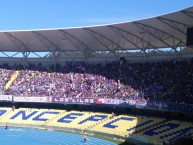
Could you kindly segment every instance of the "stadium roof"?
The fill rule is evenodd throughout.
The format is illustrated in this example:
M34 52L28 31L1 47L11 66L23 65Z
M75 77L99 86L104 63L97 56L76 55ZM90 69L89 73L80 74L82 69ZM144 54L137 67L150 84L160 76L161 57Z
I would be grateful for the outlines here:
M187 28L193 26L193 7L191 7L186 9L171 13L155 17L146 19L129 22L125 22L114 24L105 25L99 26L94 26L75 28L64 28L41 30L31 30L9 31L0 32L0 49L1 53L8 57L12 57L16 56L21 53L25 58L36 56L46 58L50 57L61 58L89 58L96 57L94 58L111 57L116 57L127 56L125 54L137 51L144 55L145 55L151 50L158 50L158 52L160 48L171 48L171 51L177 51L177 48L186 46L186 33ZM10 56L8 52L16 52ZM44 51L46 55L42 56L42 55Z

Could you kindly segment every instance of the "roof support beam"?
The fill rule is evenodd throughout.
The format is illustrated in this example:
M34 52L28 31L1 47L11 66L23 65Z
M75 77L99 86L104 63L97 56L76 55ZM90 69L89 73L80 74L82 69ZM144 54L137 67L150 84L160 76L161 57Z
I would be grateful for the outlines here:
M14 54L10 57L13 57L20 53L21 52L18 52Z
M148 48L154 48L152 49L157 48L151 44L147 41L140 37L132 33L119 28L114 26L109 26L110 28L122 37L132 44L137 48L141 50L142 52L147 53L144 51Z
M10 58L11 57L2 51L1 52L1 53Z
M46 37L39 33L35 31L32 31L32 35L33 34L40 40L43 45L51 51L55 51L53 52L59 51L59 49L57 45Z
M20 40L11 34L7 32L4 32L5 34L10 40L19 50L21 52L22 52L24 58L28 58L26 57L30 54L28 53L27 55L27 50L28 50L27 46ZM19 53L18 51L17 55Z
M167 18L157 17L158 20L167 25L171 27L185 35L186 35L186 28L189 26L187 25L173 20L165 19Z
M4 32L4 33L9 39L19 50L23 55L24 58L27 58L28 57L30 53L32 53L39 57L42 57L40 55L36 54L36 53L31 51L27 46L27 45L23 43L25 42L23 42L19 39L13 35L7 32Z
M152 44L141 37L130 32L119 28L114 26L109 26L109 27L125 39L131 43L137 48L141 50L141 53L142 51L145 55L149 55L146 51L146 50L151 48L152 49L156 50L163 54L163 52L158 49L153 45Z
M193 18L193 12L185 11L181 11L182 13L190 17L191 18Z
M118 55L114 52L118 49L124 50L124 48L122 47L116 42L101 34L95 31L91 30L87 28L82 28L87 32L101 44L105 47L112 53L113 53L115 57L116 56Z
M86 44L82 41L73 35L63 30L58 30L64 37L66 39L74 46L77 50L82 51L85 58L91 57L93 56L92 53L93 52L91 48Z
M151 35L157 39L161 42L165 44L166 45L171 48L175 48L181 46L181 45L185 45L185 42L182 41L178 38L166 32L164 32L164 31L153 27L142 23L137 22L133 22L136 26L140 28ZM170 44L165 40L168 40L169 38L169 42L170 41L174 44Z
M55 62L56 60L60 55L61 53L61 49L59 49L59 47L52 41L48 39L48 38L41 34L35 31L32 31L32 34L36 35L34 36L38 38L38 41L39 39L41 43L47 48L51 51L50 55L53 55L54 59ZM63 53L66 55L68 54Z
M82 41L73 35L63 30L59 30L59 32L60 32L64 35L62 36L67 36L64 38L68 38L69 40L70 41L71 41L74 46L79 50L83 50L81 49L84 48L84 50L91 50L91 48L89 48L87 44L86 44Z
M50 54L49 52L46 56L43 57L52 57L53 55L53 59L55 66L54 66L56 70L56 64L61 55L62 54L67 55L65 56L72 57L65 52L67 51L61 51L61 49L52 41L45 36L35 31L32 31L32 32L40 41L44 46L50 50Z

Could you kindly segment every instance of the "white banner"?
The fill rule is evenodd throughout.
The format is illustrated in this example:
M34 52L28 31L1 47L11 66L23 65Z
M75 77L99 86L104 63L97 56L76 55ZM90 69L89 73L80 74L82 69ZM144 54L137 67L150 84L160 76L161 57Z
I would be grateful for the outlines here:
M12 95L0 95L0 101L12 101Z
M102 102L102 104L120 104L124 102L123 100L115 99L101 99L97 100Z
M51 100L51 98L49 97L30 97L18 96L14 96L14 102L50 102Z

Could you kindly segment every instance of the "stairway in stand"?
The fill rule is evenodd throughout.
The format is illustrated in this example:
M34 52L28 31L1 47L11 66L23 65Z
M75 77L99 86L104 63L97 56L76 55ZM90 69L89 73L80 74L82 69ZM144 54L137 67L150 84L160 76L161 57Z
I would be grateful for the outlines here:
M17 77L19 75L20 71L15 71L13 75L12 75L10 80L6 83L5 88L5 90L9 89L9 88L13 82Z

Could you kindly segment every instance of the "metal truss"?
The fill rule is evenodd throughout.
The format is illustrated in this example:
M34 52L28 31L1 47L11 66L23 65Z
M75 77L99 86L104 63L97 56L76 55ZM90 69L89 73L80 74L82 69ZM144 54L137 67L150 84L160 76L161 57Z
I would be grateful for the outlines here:
M157 17L158 20L173 28L178 31L185 35L186 35L186 31L187 27L190 27L188 25L184 24L183 23L168 19L160 17Z
M185 11L181 11L182 13L190 17L191 18L193 18L193 12Z
M184 45L185 47L185 42L184 42L178 38L164 31L153 27L142 23L137 22L133 22L136 26L140 28L151 35L157 39L161 42L165 44L166 45L168 45L166 46L175 50L176 48ZM172 45L166 42L166 40L170 40L173 44ZM177 39L177 43L176 41Z
M91 49L89 46L79 39L73 35L63 30L58 30L64 37L64 39L69 41L76 49L82 52L84 57L87 58L92 57L95 52L92 50Z
M41 56L36 53L31 51L27 46L26 44L25 44L19 39L13 35L7 32L4 32L4 33L9 39L19 50L20 51L11 56L12 57L13 57L18 54L21 53L22 53L23 57L24 58L28 58L29 54L32 53L41 58Z
M8 55L2 51L0 51L0 53L4 54L6 57L12 57Z
M85 30L94 38L101 44L105 47L112 53L113 53L115 57L116 56L118 55L114 52L117 50L123 50L125 49L118 44L118 43L110 39L102 34L99 33L95 31L91 30L87 28L82 28Z
M149 49L151 49L155 50L161 54L165 55L163 51L161 51L149 42L144 39L143 38L128 31L118 28L114 26L109 26L110 28L122 37L132 44L141 51L137 53L140 54L141 52L145 55L143 56L147 56L147 57L151 55L153 55L149 53Z
M116 27L114 26L107 26L109 27L115 32L125 39L132 44L137 48L141 50L141 52L142 52L146 54L148 54L144 51L146 51L146 49L150 48L155 49L156 47L151 44L150 43L139 36L136 35L132 33Z
M52 41L48 39L48 38L41 34L35 31L32 31L32 32L44 46L50 50L51 52L46 55L45 57L49 57L49 56L53 55L53 56L55 60L59 57L57 56L60 56L62 52L60 48L59 50L59 47ZM63 54L67 55L64 51Z

